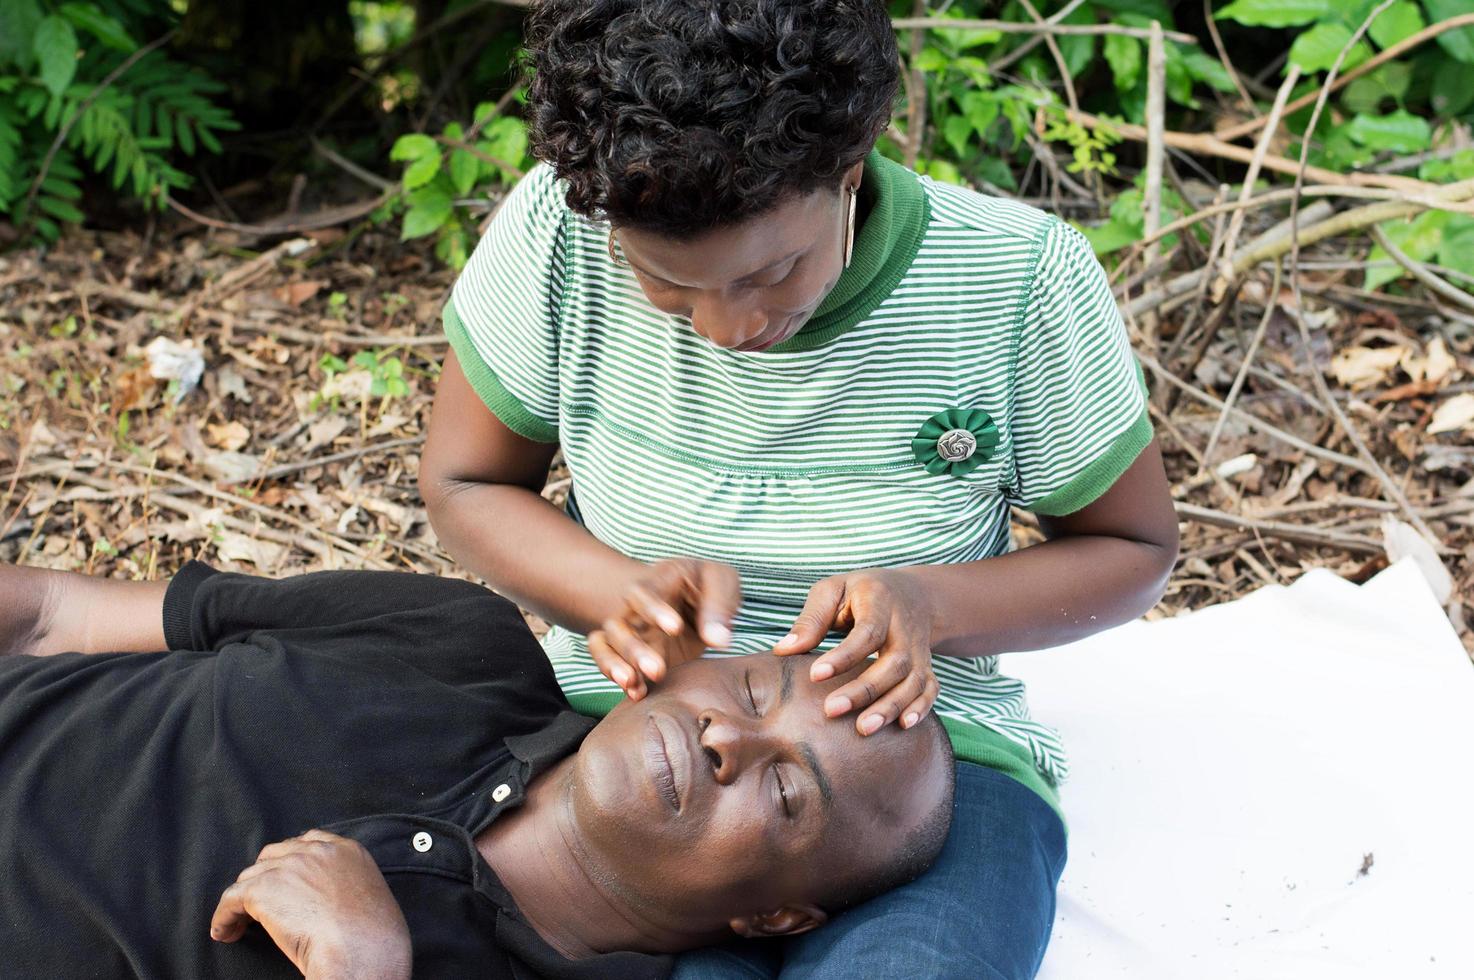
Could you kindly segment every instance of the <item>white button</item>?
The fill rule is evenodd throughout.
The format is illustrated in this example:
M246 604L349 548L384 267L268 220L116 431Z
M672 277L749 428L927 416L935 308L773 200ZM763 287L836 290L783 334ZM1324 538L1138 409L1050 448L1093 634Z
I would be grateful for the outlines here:
M415 834L412 839L412 845L415 850L422 853L427 852L433 847L433 839L429 833L422 831Z
M511 793L511 787L504 783L499 785L493 790L491 795L494 802L499 803L505 800Z

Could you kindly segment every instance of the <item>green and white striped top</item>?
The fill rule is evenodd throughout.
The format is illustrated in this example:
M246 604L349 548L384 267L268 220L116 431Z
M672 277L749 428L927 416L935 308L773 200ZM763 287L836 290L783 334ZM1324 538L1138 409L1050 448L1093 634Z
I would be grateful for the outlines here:
M722 350L648 303L629 270L610 262L606 226L572 213L549 167L539 165L510 193L455 286L444 316L447 333L469 382L501 421L526 438L561 444L577 496L571 511L599 540L640 561L687 554L729 563L741 572L744 602L735 622L732 654L765 651L787 632L812 583L828 575L870 567L967 562L1010 549L1010 504L1047 514L1073 513L1106 491L1152 438L1139 373L1103 272L1081 234L1039 210L932 181L872 153L860 192L871 202L849 268L800 334L760 354ZM1057 805L1054 789L1069 766L1056 731L1029 718L1023 684L999 673L996 659L933 658L941 692L936 705L960 757L1003 769ZM582 636L555 627L543 641L566 694L580 710L607 711L621 695L593 666ZM934 446L937 431L971 428L979 447L966 466L949 466Z

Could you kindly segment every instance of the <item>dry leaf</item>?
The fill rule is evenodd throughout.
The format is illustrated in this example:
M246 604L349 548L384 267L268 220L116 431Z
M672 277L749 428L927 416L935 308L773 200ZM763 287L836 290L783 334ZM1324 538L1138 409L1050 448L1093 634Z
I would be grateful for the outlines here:
M309 425L307 433L307 441L301 448L301 452L305 455L310 455L318 449L330 444L348 427L349 423L347 419L340 416L329 416Z
M249 442L251 434L245 425L237 421L232 421L223 425L210 424L206 425L207 433L206 442L213 447L234 453L239 450Z
M151 373L149 368L141 365L124 372L116 378L113 385L114 397L114 410L119 413L150 405L159 386L158 381Z
M1439 382L1448 377L1457 364L1455 358L1449 353L1442 337L1437 337L1429 344L1424 371L1424 378L1429 381Z
M1448 399L1439 404L1426 430L1429 435L1459 430L1469 429L1474 421L1474 394L1464 393Z
M286 549L281 545L233 531L221 531L215 539L216 552L220 560L251 563L261 570L269 571L275 568L282 558Z
M272 294L275 299L294 307L298 307L318 293L328 282L320 280L306 280L286 284L275 289Z
M323 398L328 399L338 398L346 404L356 404L368 398L372 389L373 379L369 372L362 370L353 370L335 375L324 384L321 391Z
M1371 348L1360 346L1354 346L1337 352L1331 360L1331 371L1339 383L1354 389L1362 388L1385 381L1387 375L1397 367L1410 350L1404 347Z
M238 452L223 451L206 454L200 461L201 468L215 481L225 483L237 483L244 482L255 476L259 468L260 461L256 456Z

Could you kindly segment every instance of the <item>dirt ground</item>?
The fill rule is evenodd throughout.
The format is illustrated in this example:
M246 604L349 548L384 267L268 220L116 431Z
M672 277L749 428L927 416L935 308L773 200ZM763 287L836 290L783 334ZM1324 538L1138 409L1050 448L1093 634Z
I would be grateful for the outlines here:
M367 224L296 240L263 242L180 224L148 235L78 232L44 255L34 250L0 256L0 560L129 577L156 577L195 557L229 568L275 574L320 568L399 568L462 575L438 547L416 490L415 475L443 344L437 318L454 277L425 251ZM1424 523L1442 554L1424 554L1452 574L1451 618L1471 652L1474 585L1474 345L1468 324L1424 300L1371 297L1327 274L1308 272L1303 282L1317 359L1366 452L1342 430L1308 378L1287 290L1269 305L1267 274L1244 285L1235 310L1186 379L1166 380L1154 372L1154 417L1184 522L1181 560L1156 617L1217 603L1320 566L1361 581L1388 564L1383 522ZM1206 468L1199 465L1221 411L1204 397L1225 398L1260 321L1265 335L1236 402ZM1182 307L1157 329L1161 339L1144 347L1152 363L1168 363L1173 329L1190 310ZM544 493L557 501L569 483L560 464ZM1036 540L1038 531L1020 514L1019 543ZM204 369L192 391L188 369Z

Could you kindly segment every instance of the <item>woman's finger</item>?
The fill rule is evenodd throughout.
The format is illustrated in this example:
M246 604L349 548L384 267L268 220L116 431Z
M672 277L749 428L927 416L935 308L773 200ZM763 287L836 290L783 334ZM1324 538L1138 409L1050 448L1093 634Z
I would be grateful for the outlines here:
M832 649L818 658L810 668L811 681L822 681L847 671L858 665L867 657L878 652L886 643L889 636L889 628L885 621L866 619L855 624L848 632L844 639Z
M933 671L928 671L922 694L903 709L900 722L902 728L909 729L915 726L931 709L939 693L939 684Z
M637 701L645 695L645 686L637 671L613 650L603 630L598 630L588 635L587 644L592 658L602 673L622 689L627 697Z
M603 628L610 647L627 663L637 668L638 672L649 682L659 682L665 677L666 663L664 657L634 632L628 623L618 618L605 621Z
M725 563L705 561L700 563L697 569L698 598L696 604L700 636L705 644L711 648L726 649L732 641L731 626L742 599L740 577L735 569Z
M905 653L893 652L882 656L856 678L842 686L827 697L824 706L825 715L832 718L841 716L854 710L867 707L902 682L912 672L913 662Z
M818 645L834 626L844 595L843 579L836 577L819 580L809 591L803 607L789 631L773 648L776 655L787 655L808 652ZM815 674L817 663L811 667L811 680L819 681L833 675L832 667L825 673Z
M669 636L678 636L684 628L682 617L669 602L661 598L643 585L636 585L630 589L627 599L628 606L647 622L652 623Z
M869 735L901 717L902 710L921 695L925 686L924 674L914 670L909 673L897 684L875 701L869 708L862 712L856 723L856 727L861 735Z

